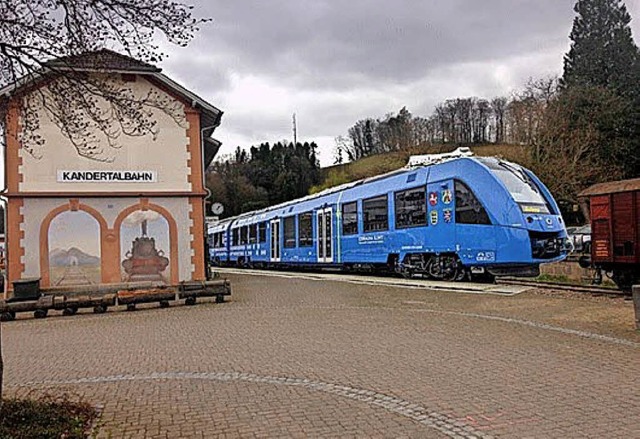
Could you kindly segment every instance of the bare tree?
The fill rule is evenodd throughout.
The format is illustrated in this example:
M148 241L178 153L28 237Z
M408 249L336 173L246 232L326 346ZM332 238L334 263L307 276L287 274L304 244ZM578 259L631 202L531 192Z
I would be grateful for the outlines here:
M448 107L443 103L436 105L433 118L436 129L436 134L435 136L438 141L442 143L446 143L449 139L448 135L450 134L448 111Z
M491 108L495 125L495 143L499 144L505 142L505 127L508 99L505 97L497 97L491 100Z
M378 123L377 121L371 118L361 120L357 121L355 125L348 130L348 134L349 142L343 142L341 143L344 153L346 153L349 160L354 161L376 152L377 146L379 142L377 141Z
M105 76L100 56L81 57L89 53L97 53L105 48L117 49L144 63L158 63L164 56L155 42L154 34L162 32L171 43L184 46L192 39L200 24L209 20L192 18L191 7L172 0L141 0L133 2L124 2L117 0L5 0L0 6L0 88L18 89L27 86L21 106L22 144L26 151L37 158L46 140L37 134L43 110L68 138L81 156L105 162L104 146L95 133L100 132L108 147L120 148L119 139L121 135L135 136L158 135L153 110L158 108L180 123L180 113L163 94L153 91L143 96L136 96L126 87ZM0 115L5 123L8 100L0 98ZM35 80L44 81L47 87L29 87Z
M413 144L416 146L426 145L424 144L430 145L435 142L435 127L434 118L413 117Z
M608 89L600 87L573 87L550 101L540 125L539 142L540 146L534 160L534 165L538 174L548 183L550 188L559 200L575 203L577 192L594 183L624 177L624 165L634 152L625 128L624 115L630 111L630 104Z
M490 105L487 100L474 98L473 100L472 117L472 125L473 137L472 139L473 143L486 143L488 136L489 119L490 113Z
M540 127L547 108L557 92L558 88L558 79L554 77L535 80L530 78L525 86L524 90L514 95L508 107L509 134L512 142L527 145L537 145L539 142L539 137Z
M413 117L405 106L396 115L388 114L384 120L378 121L378 137L380 141L380 152L387 152L407 149L414 145L414 136Z

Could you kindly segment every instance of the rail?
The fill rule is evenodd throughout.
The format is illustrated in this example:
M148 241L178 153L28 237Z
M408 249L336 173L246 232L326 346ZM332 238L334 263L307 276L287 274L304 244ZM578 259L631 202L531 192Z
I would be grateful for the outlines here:
M502 284L517 285L530 286L543 289L547 289L568 291L584 293L589 293L597 295L605 295L618 297L623 296L630 296L629 292L624 291L613 288L590 286L574 285L570 284L542 281L536 281L507 278L498 278L495 283Z

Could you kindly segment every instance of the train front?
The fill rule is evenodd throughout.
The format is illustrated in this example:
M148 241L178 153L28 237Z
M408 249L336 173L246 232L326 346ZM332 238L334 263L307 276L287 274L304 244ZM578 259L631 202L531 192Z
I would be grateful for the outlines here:
M572 249L559 208L548 189L532 172L516 164L496 158L489 157L475 159L486 166L507 193L502 196L495 192L491 197L496 205L494 212L501 212L500 218L501 226L497 243L502 265L490 268L493 275L501 275L534 276L538 274L540 264L563 260Z

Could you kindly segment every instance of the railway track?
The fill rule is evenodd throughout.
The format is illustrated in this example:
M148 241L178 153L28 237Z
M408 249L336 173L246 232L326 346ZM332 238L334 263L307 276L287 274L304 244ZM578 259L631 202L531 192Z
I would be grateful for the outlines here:
M631 296L632 293L612 288L589 286L574 285L559 283L516 279L510 278L504 279L496 279L496 284L516 285L529 286L542 289L559 290L583 293L588 293L596 295L604 295L616 297L625 296Z
M93 284L95 283L81 266L71 265L66 267L64 272L60 278L55 282L55 286L80 285Z
M552 290L558 290L615 297L631 296L631 293L612 288L576 285L561 283L516 279L518 278L497 278L494 285L505 285L524 286ZM390 279L404 279L392 273L357 273L357 272L346 274L340 271L312 270L293 270L289 272L286 270L267 270L214 267L214 269L223 273L244 274L269 273L287 273L292 275L296 274L301 275L307 274L314 275L330 274L332 279L336 280L343 279L371 278ZM463 290L465 285L474 285L485 288L490 288L492 283L476 283L433 281L419 278L412 278L403 280L408 283L414 282L424 281L424 287L439 288L444 289L458 286Z

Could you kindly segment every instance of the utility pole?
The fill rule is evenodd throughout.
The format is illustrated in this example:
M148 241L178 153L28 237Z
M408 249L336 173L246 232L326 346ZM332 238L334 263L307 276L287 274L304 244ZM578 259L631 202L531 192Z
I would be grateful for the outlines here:
M294 148L297 144L297 126L296 117L296 113L293 113L293 118L292 116L293 124L293 130Z

